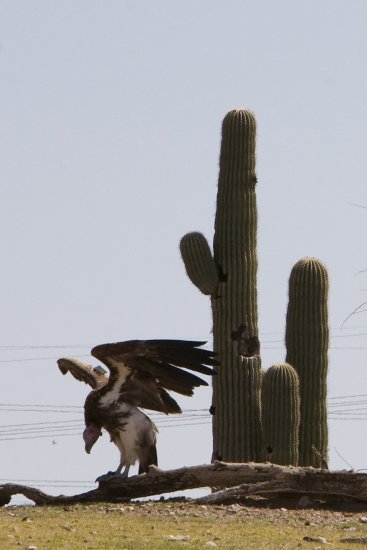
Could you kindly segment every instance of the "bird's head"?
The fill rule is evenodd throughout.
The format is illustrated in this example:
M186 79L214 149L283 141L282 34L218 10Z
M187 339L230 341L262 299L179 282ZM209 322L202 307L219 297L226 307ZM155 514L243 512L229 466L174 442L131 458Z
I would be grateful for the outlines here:
M83 437L85 444L85 450L88 454L90 453L93 446L97 440L102 434L101 429L94 424L93 425L92 423L87 425L83 433Z

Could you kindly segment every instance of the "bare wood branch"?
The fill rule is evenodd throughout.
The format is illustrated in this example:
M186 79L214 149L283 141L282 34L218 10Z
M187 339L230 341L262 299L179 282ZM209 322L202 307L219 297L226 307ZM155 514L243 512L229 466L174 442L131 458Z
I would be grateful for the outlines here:
M199 503L216 503L240 500L247 496L259 495L268 496L276 494L292 494L352 498L367 503L367 474L350 471L333 471L280 466L267 463L263 464L248 463L244 464L215 462L214 464L180 468L165 472L153 466L148 473L126 479L118 477L102 478L99 482L99 487L91 491L77 495L68 496L62 495L56 496L48 495L37 489L20 485L8 484L0 486L0 504L6 504L14 494L22 494L39 505L71 504L80 502L120 502L135 498L145 497L189 489L205 487L229 487L228 488L195 500Z
M33 487L17 484L5 484L0 486L0 505L4 505L9 503L11 499L11 496L20 494L33 501L37 505L52 505L67 504L98 501L101 492L97 489L77 495L68 496L62 495L55 496L47 494Z
M264 482L246 483L227 489L221 490L209 495L196 499L197 504L216 504L240 501L247 496L259 495L264 496L291 494L318 497L349 498L367 502L367 475L349 471L332 471L309 468L298 468L272 465L273 479Z

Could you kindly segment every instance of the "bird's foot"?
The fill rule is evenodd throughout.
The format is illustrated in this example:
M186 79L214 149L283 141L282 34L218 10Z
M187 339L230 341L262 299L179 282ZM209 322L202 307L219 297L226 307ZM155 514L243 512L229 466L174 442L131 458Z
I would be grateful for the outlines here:
M114 478L122 480L127 478L127 474L124 472L120 473L119 471L110 471L100 476L96 479L96 482L101 482L109 480Z

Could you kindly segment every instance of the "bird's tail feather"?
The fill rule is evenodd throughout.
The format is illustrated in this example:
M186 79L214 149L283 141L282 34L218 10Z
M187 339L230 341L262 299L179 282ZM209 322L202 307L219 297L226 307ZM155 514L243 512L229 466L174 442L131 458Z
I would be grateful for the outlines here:
M155 445L151 445L145 449L145 454L144 459L142 459L139 463L139 469L138 474L147 473L149 470L149 466L154 465L154 466L158 466L157 452L156 447Z

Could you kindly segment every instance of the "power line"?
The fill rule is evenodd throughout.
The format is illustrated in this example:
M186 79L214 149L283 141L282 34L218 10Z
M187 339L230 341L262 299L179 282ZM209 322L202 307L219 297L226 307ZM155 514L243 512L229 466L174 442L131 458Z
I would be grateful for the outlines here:
M14 434L29 433L51 431L65 431L77 428L84 429L84 424L79 418L78 420L41 423L29 423L0 426L0 436L8 434ZM157 425L164 426L172 424L172 422L176 422L176 425L180 425L186 423L193 425L197 424L197 420L210 419L210 414L190 415L183 415L179 417L164 417L162 416L155 421ZM69 422L69 427L64 425Z
M61 344L40 344L36 345L26 344L16 344L0 345L0 350L34 349L86 349L90 350L96 343L75 343L67 344L63 343ZM364 326L353 326L341 328L339 325L335 327L329 327L329 332L343 332L354 330L361 330L367 328ZM284 330L273 330L271 331L260 331L260 336L262 337L275 334L283 334ZM197 337L198 341L202 338Z
M17 479L16 482L27 483L55 483L53 484L62 483L79 483L83 484L90 483L90 481L88 480L55 480L35 479ZM9 478L0 478L0 481L5 482L14 482L14 480Z
M55 435L55 437L58 433L66 433L73 430L78 429L80 430L84 428L83 424L79 423L79 424L67 427L60 426L56 427L49 426L51 427L36 428L34 429L30 428L26 429L10 430L4 430L0 432L0 437L5 435L9 435L14 436L12 435L29 434L35 434L47 432L50 432L50 435Z
M67 345L63 344L61 345L6 345L0 346L0 351L8 352L20 351L50 349L85 349L89 351L92 345L72 344ZM34 357L13 358L5 359L0 359L0 364L13 363L44 361L56 361L61 357L57 356L38 356ZM284 348L285 344L284 338L278 339L264 340L262 341L263 349L270 350L280 350ZM345 350L350 351L363 351L367 350L367 347L363 346L330 346L329 349L334 350L341 351ZM331 335L330 339L341 338L355 338L367 336L367 332L357 332L359 333ZM91 360L90 353L73 355L76 358L87 358ZM265 334L281 334L281 331L266 332ZM346 328L340 329L329 329L334 330L345 331L350 329ZM268 344L277 344L275 343L284 344L281 346L273 346ZM354 331L360 327L353 327Z
M62 412L73 412L75 413L83 410L83 406L79 405L46 404L28 403L0 403L0 411L2 407L9 407L14 408L19 407L19 411L28 412L29 408L35 409L37 412L41 412L43 408L48 412L55 412L53 411L62 409ZM367 394L352 394L348 395L341 395L328 397L328 401L333 401L358 398L367 398ZM208 412L208 408L199 408L197 409L187 408L182 409L182 414ZM152 411L148 415L152 416L156 415L165 417L166 415L163 413Z
M56 420L48 422L26 422L22 424L0 424L0 431L4 428L15 428L27 426L38 426L46 424L54 425L55 424L67 424L71 422L78 422L80 421L79 417L74 420Z
M72 431L75 427L63 430L61 427L59 431L50 431L50 433L45 434L36 432L35 435L23 435L24 432L19 432L12 435L10 433L0 434L0 441L9 441L33 439L44 438L52 438L78 436L80 437L81 432L84 426L81 426L77 432ZM211 425L211 419L209 418L199 422L183 422L177 423L158 424L159 429L183 427L188 427L192 428L196 426ZM349 416L337 416L329 415L328 420L352 420L354 421L359 420L367 421L367 415L358 415L352 414Z
M81 418L83 407L74 405L20 404L5 403L0 405L0 411L9 412L30 412L51 414L56 413L71 413L79 415L71 420L53 420L0 425L0 441L9 441L42 438L53 438L79 435L84 428ZM347 395L329 397L328 416L329 420L367 420L367 394ZM180 427L210 425L211 421L211 416L207 408L199 409L184 409L182 415L166 415L156 412L149 412L149 416L154 420L160 429Z
M46 408L44 407L51 408L55 407L60 408L78 408L78 409L82 408L81 406L77 405L60 405L36 404L13 403L3 403L5 404L0 404L0 408L1 406L20 407L35 407Z
M337 395L333 397L329 397L329 401L331 399L349 399L355 397L367 397L367 393L356 393L358 394L350 395Z
M70 433L69 432L65 433L64 432L56 433L52 432L48 434L29 435L25 435L18 437L16 433L13 437L3 437L0 433L0 442L5 441L25 440L29 439L48 438L53 438L73 436L80 436L80 429L78 432ZM159 425L159 428L163 428L184 427L189 426L191 427L203 425L207 425L211 424L210 418L208 421L193 423L194 422L165 425Z
M45 346L32 346L18 345L4 346L0 346L0 351L5 350L3 351L12 350L18 350L41 349L91 349L92 346L84 344L63 344L59 346L53 346L49 345Z
M0 437L0 441L24 440L28 439L49 438L54 437L52 436L56 434L50 434L46 435L36 435L32 436L16 437L10 437L6 438ZM77 433L63 433L57 434L57 437L70 436L76 436L76 435L80 436L80 432L75 432Z
M0 363L8 363L25 362L40 361L49 360L56 361L61 357L57 356L58 357L52 356L54 357L39 357L11 359L2 359L1 358ZM90 357L89 355L85 354L81 355L75 355L72 357L77 358Z
M361 421L366 422L367 420L367 416L361 416L337 417L333 417L333 416L328 418L329 421L336 421L334 420L341 421Z

